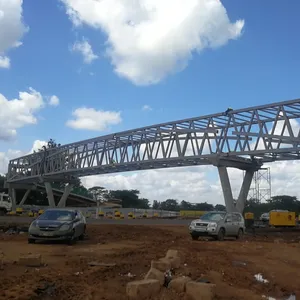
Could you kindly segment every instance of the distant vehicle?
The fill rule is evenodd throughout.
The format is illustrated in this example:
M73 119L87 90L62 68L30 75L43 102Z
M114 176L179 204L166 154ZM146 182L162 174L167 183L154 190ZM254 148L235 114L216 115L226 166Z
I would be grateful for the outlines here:
M271 211L267 213L263 213L260 217L260 220L264 222L269 222L270 218L270 213L273 212L288 212L288 210L278 210L274 209L276 210L271 210Z
M86 220L82 213L78 210L74 209L48 209L34 221L31 224L28 231L28 243L34 243L38 240L50 240L54 241L57 240L61 240L65 241L69 244L73 244L79 239L83 239L85 234L86 226Z
M190 234L193 240L197 240L199 237L204 236L212 237L218 240L222 241L226 237L235 237L238 239L242 237L245 231L245 222L243 217L241 213L236 212L232 213L228 213L221 211L213 211L207 213L203 215L198 219L192 221L189 227Z
M268 222L270 218L269 213L264 213L260 216L260 220L264 222Z
M12 208L12 204L10 200L9 195L5 193L1 193L0 191L0 215L4 215L8 212L10 212Z

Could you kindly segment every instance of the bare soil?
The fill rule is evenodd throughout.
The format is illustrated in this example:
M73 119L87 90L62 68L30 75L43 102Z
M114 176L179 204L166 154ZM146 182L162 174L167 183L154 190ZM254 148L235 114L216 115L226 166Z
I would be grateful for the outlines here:
M283 299L293 293L300 298L300 232L273 233L254 236L246 236L241 240L230 240L221 242L204 240L192 241L186 227L174 226L95 225L88 225L88 238L72 246L68 246L60 243L27 244L27 233L9 235L4 232L0 233L0 299L63 299L120 300L127 299L125 291L127 282L138 279L142 279L149 269L151 260L163 257L168 249L176 249L180 251L182 265L175 275L187 275L196 280L200 278L206 279L217 284L217 299L262 299L262 295L271 296L277 299ZM38 268L25 267L18 264L19 256L28 254L41 254L45 265ZM177 294L170 289L164 288L156 299L165 300L180 300L184 299L183 295ZM269 283L258 282L253 276L260 273ZM89 266L89 262L96 262L100 263L115 264L108 266Z

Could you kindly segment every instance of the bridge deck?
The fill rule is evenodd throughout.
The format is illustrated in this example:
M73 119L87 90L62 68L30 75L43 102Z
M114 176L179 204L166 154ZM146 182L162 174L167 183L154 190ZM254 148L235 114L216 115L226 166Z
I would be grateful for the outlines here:
M300 119L300 99L229 111L222 113L182 120L150 126L108 135L65 145L11 160L8 169L8 182L21 182L26 181L37 182L41 180L64 180L68 181L71 176L82 176L139 170L210 164L234 167L243 169L252 168L258 168L265 162L299 159L299 146L300 142L299 126L295 119Z

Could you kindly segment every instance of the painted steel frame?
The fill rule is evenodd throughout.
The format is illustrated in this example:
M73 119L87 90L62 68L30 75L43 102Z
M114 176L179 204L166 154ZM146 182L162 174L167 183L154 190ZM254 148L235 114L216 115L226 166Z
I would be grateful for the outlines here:
M263 163L281 160L292 160L300 158L300 131L292 126L292 120L300 117L300 99L292 100L248 108L228 111L221 113L155 125L117 133L69 144L24 156L9 161L7 183L23 182L60 181L70 182L71 178L92 175L140 170L200 165L209 165L233 167L244 170L251 169L259 169ZM279 123L281 127L281 132L275 132Z

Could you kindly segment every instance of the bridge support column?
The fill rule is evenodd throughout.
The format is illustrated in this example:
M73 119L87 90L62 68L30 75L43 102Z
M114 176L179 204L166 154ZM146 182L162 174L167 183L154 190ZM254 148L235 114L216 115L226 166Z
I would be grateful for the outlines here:
M69 184L65 186L64 192L58 204L57 203L57 207L65 207L66 205L66 203L67 199L73 188L73 184Z
M246 202L250 188L254 174L255 171L253 170L247 170L244 177L241 188L236 205L237 212L238 211L242 213L244 210L246 203Z
M235 208L232 192L231 186L227 169L227 167L221 166L223 167L218 167L218 170L222 188L225 204L227 212L232 212L236 211Z
M234 202L231 186L228 174L227 167L221 166L222 167L218 167L218 170L222 188L226 208L227 212L238 212L243 213L251 184L253 176L255 171L253 170L247 170L244 178L238 198L237 202L235 205Z
M49 207L53 208L55 207L55 203L54 198L52 187L50 182L45 182L45 186L48 200Z
M21 205L25 205L24 204L27 199L29 195L31 190L29 189L27 189L20 203L19 202L20 207Z
M9 196L12 204L11 211L15 212L16 210L16 189L15 189L10 186L9 187Z

